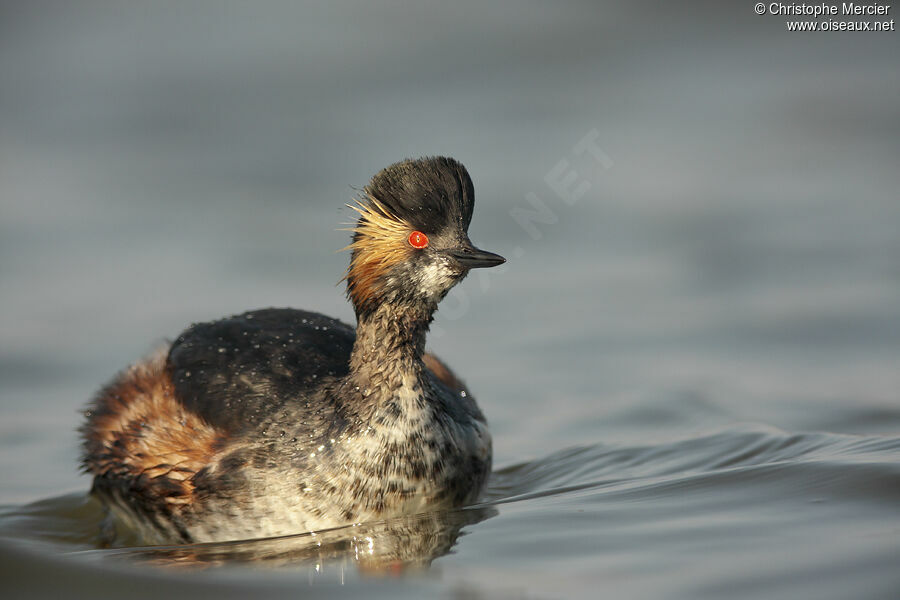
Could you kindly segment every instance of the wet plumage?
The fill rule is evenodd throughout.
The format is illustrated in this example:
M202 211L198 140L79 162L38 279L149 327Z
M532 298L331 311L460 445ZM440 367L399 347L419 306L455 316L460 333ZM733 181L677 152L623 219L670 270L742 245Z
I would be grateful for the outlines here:
M96 396L83 429L84 466L94 477L93 492L122 520L139 530L148 541L213 541L288 534L471 503L478 497L491 467L491 443L484 417L463 385L442 362L424 352L425 336L439 301L471 268L498 265L504 259L473 247L466 234L475 200L471 181L463 166L447 157L400 162L375 175L359 200L346 286L357 315L357 328L315 313L291 309L260 310L190 327L165 350L122 373Z

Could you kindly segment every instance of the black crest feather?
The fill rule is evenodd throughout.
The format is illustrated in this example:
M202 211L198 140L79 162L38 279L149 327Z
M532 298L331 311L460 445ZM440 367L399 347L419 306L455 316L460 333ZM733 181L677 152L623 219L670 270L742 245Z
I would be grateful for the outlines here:
M450 157L427 157L418 159L407 159L387 167L375 175L365 189L366 194L381 203L394 215L426 233L436 232L451 222L456 222L466 231L472 218L474 203L474 189L470 176L462 164Z

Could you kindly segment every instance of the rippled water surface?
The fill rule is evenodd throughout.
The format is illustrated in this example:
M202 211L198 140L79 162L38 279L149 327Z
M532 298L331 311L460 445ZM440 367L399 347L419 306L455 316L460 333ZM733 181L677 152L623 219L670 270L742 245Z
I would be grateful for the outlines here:
M5 597L346 597L896 598L900 591L900 71L898 33L787 33L783 17L755 16L752 4L524 3L417 5L193 4L9 3L0 8L0 538L0 593ZM472 241L509 257L507 266L471 276L443 302L429 346L466 379L492 424L496 469L481 505L277 539L175 547L142 547L125 535L116 548L100 547L102 511L87 495L89 480L78 473L76 429L88 398L113 374L194 322L264 306L297 306L353 321L337 282L345 266L347 202L375 171L401 157L449 153L468 165L477 189Z

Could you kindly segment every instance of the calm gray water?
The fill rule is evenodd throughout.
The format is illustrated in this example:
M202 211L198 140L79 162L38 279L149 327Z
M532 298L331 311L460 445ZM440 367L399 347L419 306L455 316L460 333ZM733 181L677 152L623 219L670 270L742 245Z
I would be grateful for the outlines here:
M890 598L900 596L900 57L898 32L786 32L785 17L753 15L753 2L621 2L388 4L7 2L0 5L0 583L2 597L347 597ZM353 321L338 282L346 262L345 204L375 171L404 156L451 154L467 165L477 186L472 240L511 259L503 268L472 275L442 304L429 345L467 379L492 425L496 470L483 505L285 540L174 548L97 548L99 509L85 496L90 482L76 469L79 412L101 383L190 323L265 306L297 306Z

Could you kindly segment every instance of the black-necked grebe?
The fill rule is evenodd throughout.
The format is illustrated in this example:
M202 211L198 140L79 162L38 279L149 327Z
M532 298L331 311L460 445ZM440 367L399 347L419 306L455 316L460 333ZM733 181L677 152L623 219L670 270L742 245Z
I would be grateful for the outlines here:
M491 440L484 417L470 394L444 364L424 350L426 334L440 299L473 268L503 264L503 257L474 248L466 234L473 213L473 186L465 167L451 158L427 158L396 163L375 175L359 199L346 283L357 318L356 329L320 314L290 309L265 309L189 327L166 351L130 367L105 387L92 402L83 429L83 467L94 476L92 492L150 542L218 541L290 534L471 503L480 495L491 468Z

